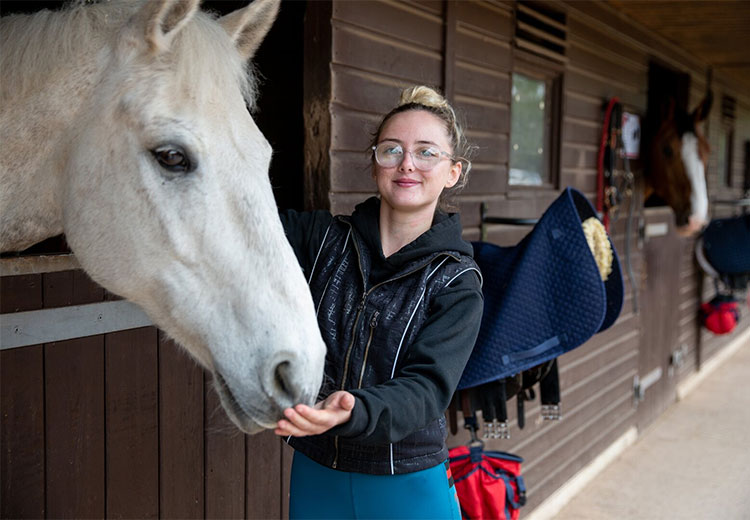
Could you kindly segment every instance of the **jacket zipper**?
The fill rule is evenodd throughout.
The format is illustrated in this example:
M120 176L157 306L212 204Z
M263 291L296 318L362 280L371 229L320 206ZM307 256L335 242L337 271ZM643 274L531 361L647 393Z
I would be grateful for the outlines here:
M436 256L425 264L420 265L406 273L379 283L364 292L361 300L357 308L357 314L352 329L352 338L345 357L344 364L344 371L340 386L340 390L344 390L349 368L349 361L356 337L356 328L360 317L366 303L366 299L373 290L385 284L408 276L422 269L441 256L448 256L457 260L459 259L450 253L443 253ZM362 379L368 352L374 329L373 320L376 324L379 313L376 312L371 320L371 324L370 333L366 347L365 356L359 381L359 385L361 385ZM363 286L367 286L361 262L361 254L355 238L352 236L352 243L356 251L360 273L363 282ZM337 468L339 452L338 447L339 436L334 436L334 447L335 453L332 465L332 470ZM349 222L341 221L348 225L351 230L352 226Z
M361 388L364 374L366 366L369 350L379 315L377 310L372 316L370 322L370 329L368 339L366 344L364 356L361 369L357 388Z
M340 390L344 390L346 381L348 374L350 358L356 337L356 333L353 332L351 340L344 361L344 371L340 386ZM356 328L365 305L366 298L368 293L365 291L357 308L357 315L353 327L353 331L357 331ZM332 465L333 470L337 468L338 455L339 455L338 448L338 436L334 436L334 440L335 454Z

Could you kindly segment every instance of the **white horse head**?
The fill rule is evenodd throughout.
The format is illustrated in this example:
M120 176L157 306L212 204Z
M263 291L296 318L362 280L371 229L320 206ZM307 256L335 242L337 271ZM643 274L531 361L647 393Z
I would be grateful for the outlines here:
M0 178L0 245L3 251L18 250L62 231L83 268L102 286L142 306L152 319L212 373L224 407L237 426L250 433L273 426L284 407L315 399L322 379L325 352L308 288L281 226L268 175L271 148L246 109L253 104L254 86L246 65L274 21L280 0L259 0L218 20L199 10L197 0L148 0L77 7L71 11L2 19L2 92Z

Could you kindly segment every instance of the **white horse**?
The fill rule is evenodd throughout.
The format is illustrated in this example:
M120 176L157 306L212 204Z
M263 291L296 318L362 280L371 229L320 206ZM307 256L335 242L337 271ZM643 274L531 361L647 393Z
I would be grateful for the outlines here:
M62 231L84 270L103 287L136 303L211 373L224 407L238 428L251 433L274 426L282 409L298 402L312 403L321 385L325 352L308 288L281 226L267 172L272 150L249 114L255 89L247 64L276 17L280 0L259 0L218 20L199 10L199 0L146 0L83 5L64 11L3 18L0 29L1 69L0 116L0 251L17 251Z

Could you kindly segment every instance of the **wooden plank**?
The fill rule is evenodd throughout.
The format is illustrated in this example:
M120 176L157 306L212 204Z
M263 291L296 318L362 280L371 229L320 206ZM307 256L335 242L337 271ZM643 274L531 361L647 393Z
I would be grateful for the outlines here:
M511 68L511 49L509 44L503 41L459 30L456 33L456 51L455 53L456 59L495 71L500 72L508 72Z
M282 488L281 492L282 506L282 514L281 518L285 519L289 519L289 498L290 494L289 487L294 450L283 441L281 444L281 450Z
M472 168L469 175L469 182L462 192L465 195L486 195L492 193L502 193L507 185L507 166L476 164Z
M546 465L533 468L524 475L527 480L527 495L529 499L526 506L532 510L558 489L618 438L632 425L632 414L627 412L627 405L622 404L620 409L611 411L607 416L601 417L599 423L602 427L590 429L599 434L592 438L584 438L588 443L573 454L566 451L561 452L554 460L550 460Z
M113 518L157 518L159 514L159 468L157 331L154 326L106 335L106 493L107 516Z
M496 72L468 63L462 62L458 62L454 74L454 79L455 93L503 103L508 103L510 99L510 79L509 74Z
M176 519L202 518L204 514L204 378L202 369L177 345L160 332L159 337L159 420L160 503L159 510L161 518Z
M648 68L645 64L641 64L636 68L625 63L618 61L616 55L608 56L601 50L595 42L583 41L569 47L567 54L570 64L595 72L608 78L614 83L626 85L631 89L646 88Z
M570 118L565 118L562 123L562 131L566 141L585 143L597 143L597 142L601 135L601 125L594 122L590 122L585 120L581 120Z
M44 379L43 350L39 345L0 353L0 455L0 518L41 518L45 516L44 403ZM42 307L41 275L24 275L0 278L0 309L2 313L33 310Z
M453 107L458 111L463 114L464 119L467 123L467 127L473 131L481 130L485 132L500 134L508 134L510 130L510 112L508 106L497 103L480 102L476 99L464 98L459 98Z
M365 151L369 145L370 141L370 136L376 132L380 117L359 112L349 111L333 105L331 112L331 122L332 130L331 149L337 151L349 151L356 152Z
M377 32L388 38L394 38L440 52L443 43L442 26L442 19L434 14L417 9L402 2L377 2L371 1L349 2L334 2L333 11L334 19L359 26L367 31Z
M577 95L568 91L564 95L565 109L565 116L571 116L576 118L602 122L604 115L604 100L598 97Z
M282 481L283 473L281 453L281 440L271 430L251 436L246 436L246 463L248 476L246 486L246 519L258 519L281 518L283 510L282 504L286 501L282 496Z
M43 276L44 285L45 309L49 308L83 304L103 301L105 293L104 289L93 281L86 273L80 270L67 271L48 273Z
M4 277L0 278L0 313L7 313L36 310L42 308L43 302L42 293L42 276L38 274L32 274L28 275L23 275Z
M206 374L205 413L205 459L206 463L205 476L205 516L209 518L244 518L246 511L245 495L246 483L246 460L244 436L230 420L222 408L219 399L210 382L210 376Z
M563 143L562 149L561 168L566 168L589 169L594 170L597 166L597 150L594 144L582 146L578 146L573 143L567 141Z
M80 266L73 253L68 254L50 255L41 255L10 257L0 259L0 276L6 276L30 274L41 274L51 272L79 269Z
M493 6L491 4L485 3L462 1L456 2L457 11L456 15L458 22L464 30L470 31L483 34L508 41L513 37L513 31L512 16L510 12Z
M87 338L47 344L45 349L46 411L46 462L47 516L57 518L103 518L105 514L104 367L104 343L101 335Z
M331 187L332 191L339 192L353 192L360 193L370 191L375 192L376 188L374 180L371 174L371 168L369 160L364 152L346 152L342 151L334 154L332 158Z
M0 352L0 407L2 411L0 428L0 518L43 518L45 514L44 404L43 361L43 351L41 345Z
M366 32L353 30L351 27L334 24L333 31L333 63L347 65L352 67L405 79L413 83L435 85L440 84L442 77L442 64L441 55L435 51L426 50L418 46L402 44L391 39L380 38Z
M46 464L47 515L51 517L105 517L105 477L104 336L93 336L88 338L51 343L44 345L46 408ZM80 270L45 274L44 306L76 305L100 301L105 293Z
M467 138L472 145L477 147L472 161L479 163L505 165L507 167L509 147L507 134L498 134L479 132L473 132L467 129L466 132Z
M640 108L645 113L646 101L646 90L640 86L629 84L619 84L597 71L589 71L581 68L576 65L569 65L565 75L565 90L593 97L599 97L603 100L616 96L627 106Z
M338 105L354 111L368 112L380 116L386 114L398 103L400 95L402 89L410 85L408 81L386 77L381 75L364 72L341 65L333 65L331 77L333 86L332 95L332 102Z
M548 421L544 424L540 421L544 428L542 437L535 438L535 442L524 442L523 447L512 447L527 460L526 468L528 472L537 467L553 468L563 460L570 460L586 450L593 440L614 418L613 413L619 416L631 416L634 412L632 396L632 381L628 374L621 374L612 377L618 379L617 384L608 390L599 392L601 395L591 399L586 406L567 412L563 409L564 419L558 422ZM519 433L518 439L529 440L528 432L524 429L522 437ZM536 422L527 416L527 428Z

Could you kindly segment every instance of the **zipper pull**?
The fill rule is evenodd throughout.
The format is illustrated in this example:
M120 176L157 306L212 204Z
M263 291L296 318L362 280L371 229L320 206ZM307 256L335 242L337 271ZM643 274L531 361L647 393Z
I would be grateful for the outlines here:
M370 322L370 328L373 329L376 327L378 318L379 318L379 311L375 311L372 316Z

